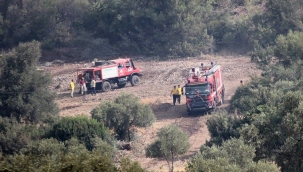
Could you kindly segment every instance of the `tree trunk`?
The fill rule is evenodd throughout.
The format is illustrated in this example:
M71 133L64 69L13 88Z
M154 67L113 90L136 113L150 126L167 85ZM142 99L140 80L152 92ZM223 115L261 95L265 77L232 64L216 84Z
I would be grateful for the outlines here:
M130 123L128 127L128 137L130 143L131 140L131 128L133 124L133 121L130 121Z
M128 141L130 142L131 141L130 130L128 127L128 134L127 132L128 136Z
M171 172L171 168L170 165L169 160L166 156L165 158L168 164L169 170L169 172Z
M171 161L172 167L172 168L171 172L175 171L174 170L174 158L173 151L171 151L171 155L172 161L171 159L172 163Z

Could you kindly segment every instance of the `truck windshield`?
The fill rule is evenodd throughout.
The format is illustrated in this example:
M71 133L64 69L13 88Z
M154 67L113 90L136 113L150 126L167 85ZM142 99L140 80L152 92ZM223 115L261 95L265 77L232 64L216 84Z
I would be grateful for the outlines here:
M210 93L210 89L208 84L204 84L202 85L186 86L185 89L185 95L189 96L191 95L195 95L197 92L198 90L199 94L206 94L206 95Z

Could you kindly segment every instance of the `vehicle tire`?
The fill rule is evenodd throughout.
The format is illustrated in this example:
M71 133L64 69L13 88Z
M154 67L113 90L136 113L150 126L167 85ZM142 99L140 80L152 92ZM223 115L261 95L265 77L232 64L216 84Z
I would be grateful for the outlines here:
M121 88L125 87L126 85L126 83L120 84L118 82L118 87Z
M96 92L101 92L102 90L102 84L103 83L99 82L97 83L96 84Z
M102 91L107 92L111 90L111 85L108 81L104 81L102 84Z
M134 74L131 78L131 84L132 86L136 86L139 85L140 81L139 76L135 75Z

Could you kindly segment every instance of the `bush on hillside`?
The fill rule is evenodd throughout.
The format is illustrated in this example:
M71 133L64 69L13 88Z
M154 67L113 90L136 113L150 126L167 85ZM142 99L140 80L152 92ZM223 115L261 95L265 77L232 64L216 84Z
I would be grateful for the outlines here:
M302 41L303 37L303 32L294 31L296 32L291 31L286 35L288 36L280 35L278 36L275 42L276 44L276 48L274 53L277 58L286 66L288 66L298 60L303 60L303 45Z
M205 171L213 171L224 172L228 171L233 172L249 172L253 171L258 170L266 172L276 172L280 171L276 165L272 163L268 163L261 161L257 163L253 161L254 155L255 150L253 146L246 145L243 140L239 139L232 139L222 143L221 147L214 145L211 147L201 146L200 153L193 157L193 158L188 164L186 168L186 172Z
M284 93L280 90L274 88L272 83L268 77L259 78L255 77L252 77L250 82L245 84L245 85L238 88L235 93L231 98L230 111L233 112L237 109L238 114L255 113L260 113L259 105L260 106L264 106L263 105L267 104L272 107L277 107L280 102L281 98L281 97Z
M169 172L174 170L174 162L177 156L186 153L188 150L190 145L189 143L189 139L186 133L180 129L177 125L173 124L172 124L165 127L161 128L157 135L158 136L157 140L150 145L146 148L146 155L147 157L158 158L162 158L166 160L168 164L169 168Z
M116 168L114 160L111 155L105 153L97 149L92 151L88 151L83 144L80 144L77 139L72 139L65 142L60 142L55 139L45 139L40 142L36 142L35 146L31 147L28 152L25 152L25 154L19 154L8 156L3 156L0 152L0 171L29 171L33 172L48 171L50 170L55 172L70 171L87 171L122 172L144 172L147 171L143 169L137 161L131 161L127 158L122 158L120 162Z
M118 168L118 172L147 172L147 170L143 169L137 161L133 162L128 158L122 158L120 162L120 167Z
M0 117L0 150L4 155L9 154L18 154L22 149L27 147L29 145L34 141L41 139L44 135L49 129L48 126L42 126L38 127L35 125L31 125L29 124L25 125L18 123L16 119L12 118L4 118Z
M211 139L208 141L206 141L206 145L209 146L216 145L220 145L225 141L234 138L239 138L240 136L239 130L241 126L245 121L246 120L238 116L231 116L226 114L228 113L221 113L223 114L218 114L212 117L206 121L207 128L210 133Z
M66 142L57 141L59 140L52 138L48 138L50 139L43 139L31 142L27 147L23 148L20 152L25 155L31 155L44 157L45 156L51 157L52 159L57 161L63 155L72 154L76 155L80 155L81 153L85 153L87 150L86 146L80 142L77 138L72 138L69 140L64 141ZM99 138L95 138L94 142L95 142L93 151L97 151L109 157L113 157L115 151L114 147L103 141L103 140Z
M94 138L98 137L109 144L113 145L112 138L108 129L101 123L94 119L91 119L85 116L77 116L75 117L65 117L61 119L58 123L56 123L48 134L48 137L52 137L64 142L65 141L70 139L74 137L76 138L87 147L88 150L92 150L96 144L94 142Z
M26 155L22 154L18 155L3 157L0 156L0 171L29 171L33 172L44 171L49 171L50 169L55 172L70 171L93 171L116 172L117 168L115 167L113 159L110 157L97 151L93 151L91 152L85 149L85 151L78 153L73 153L61 154L63 153L58 154L56 158L52 156L42 155Z
M114 130L119 140L125 140L129 141L132 140L132 134L134 130L134 127L146 127L151 125L155 120L155 116L150 106L145 104L140 103L139 98L131 94L127 94L123 93L113 101L109 101L102 103L91 111L92 118L104 123L108 127Z

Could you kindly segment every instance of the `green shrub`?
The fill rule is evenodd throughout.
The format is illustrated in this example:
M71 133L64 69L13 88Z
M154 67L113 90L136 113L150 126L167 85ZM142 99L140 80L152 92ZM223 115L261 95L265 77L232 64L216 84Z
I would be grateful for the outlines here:
M92 150L94 147L93 142L93 138L98 137L110 144L112 144L112 138L110 134L108 129L101 123L94 119L91 119L85 116L78 116L76 117L66 117L62 118L59 122L54 125L52 129L48 134L48 137L52 137L57 139L60 141L65 141L70 139L74 137L76 138L88 148L86 149Z
M189 172L200 171L214 171L223 172L228 171L232 172L236 171L241 172L247 172L256 171L258 168L261 171L271 172L276 171L276 172L280 171L276 165L272 163L265 163L261 161L257 163L253 162L254 155L255 150L253 146L246 145L243 140L239 139L231 139L223 143L222 146L213 145L212 147L205 146L201 146L200 153L193 157L193 158L188 164L185 170Z
M101 149L97 148L92 151L88 151L83 144L79 143L77 139L73 138L64 142L60 142L55 139L45 139L36 142L30 146L28 148L23 154L18 154L7 156L3 156L0 152L0 171L12 172L15 171L37 172L46 171L60 172L65 171L87 171L122 172L143 172L147 171L143 169L137 161L133 162L128 158L122 158L120 162L116 168L113 157Z
M167 161L169 168L170 171L173 171L175 158L179 155L186 153L188 150L190 145L189 143L189 139L186 133L180 129L177 125L173 124L172 124L159 129L161 130L157 133L158 139L146 148L146 155L147 157L158 158L163 158Z
M294 63L292 63L291 67L287 67L283 65L277 64L272 66L271 73L273 78L273 82L275 83L279 81L286 81L290 82L291 81L296 82L296 81L301 79L303 75L303 65L302 60L296 60L296 62Z
M120 162L120 166L117 171L120 172L146 172L146 170L142 168L138 162L137 161L133 162L128 158L122 158Z
M128 140L128 141L132 140L131 134L133 133L133 126L140 127L146 127L151 125L155 120L155 116L150 106L140 103L139 98L131 94L127 94L123 93L113 101L110 101L102 103L91 111L92 118L104 123L108 127L114 130L117 135L117 138L121 140Z
M53 158L52 156L42 155L18 155L6 157L0 157L0 171L5 171L9 172L18 171L32 172L39 171L52 171L56 172L69 171L96 171L113 172L117 171L112 158L97 151L92 151L84 150L86 151L76 154L72 153L64 154L59 154L57 158Z
M107 156L112 156L114 155L116 151L116 147L113 146L109 144L100 138L99 137L95 137L91 139L91 145L93 146L94 150L101 152L104 154L109 155Z
M303 32L299 32L295 31L296 32L291 31L286 35L288 36L279 35L277 39L276 38L276 43L275 56L286 65L291 65L289 64L295 62L300 59L303 60L303 44L301 40L303 39Z
M55 157L60 156L61 153L64 153L65 147L64 143L52 138L50 139L44 139L36 141L35 141L30 144L20 152L24 153L22 154L29 155L46 156Z
M303 106L302 102L303 98L301 91L291 92L290 91L280 98L282 100L277 107L273 107L268 105L262 105L268 110L261 110L261 113L258 113L250 115L250 125L244 125L240 132L242 137L246 142L252 144L256 149L255 155L255 160L264 159L274 161L280 166L282 171L301 171L302 169L301 164L303 159L299 158L302 155L303 149L301 149L302 145L302 136L303 122L302 118Z
M33 141L41 139L45 134L48 130L48 126L42 126L38 127L35 125L27 124L25 125L18 122L13 118L4 118L0 117L0 152L3 152L3 154L12 154L19 153L21 149L25 148L33 142Z
M270 64L271 63L273 58L272 58L274 54L274 48L276 47L272 46L262 47L261 45L257 44L255 46L254 44L254 49L248 53L250 55L251 59L252 62L256 63L261 66L265 66Z
M281 98L284 93L280 90L274 88L269 78L262 78L252 77L250 82L243 86L238 88L235 93L232 97L231 100L230 111L233 112L236 108L239 114L254 113L260 113L258 107L266 104L271 107L277 107L281 100Z
M220 145L225 141L232 138L239 138L240 136L239 130L241 126L245 121L246 120L238 116L232 116L224 114L220 114L212 117L206 121L206 124L211 137L210 141L206 141L206 145L211 146L214 144L216 145Z
M75 138L71 138L71 139L64 142L59 141L53 138L49 138L51 139L45 139L34 141L25 148L21 149L21 153L27 156L29 155L32 156L48 157L55 161L59 161L60 158L68 154L72 154L76 156L80 156L82 153L86 153L88 151L83 143L82 145L79 140ZM113 152L113 147L108 144L104 142L104 144L103 145L99 145L96 149L101 153L105 155L112 156Z

